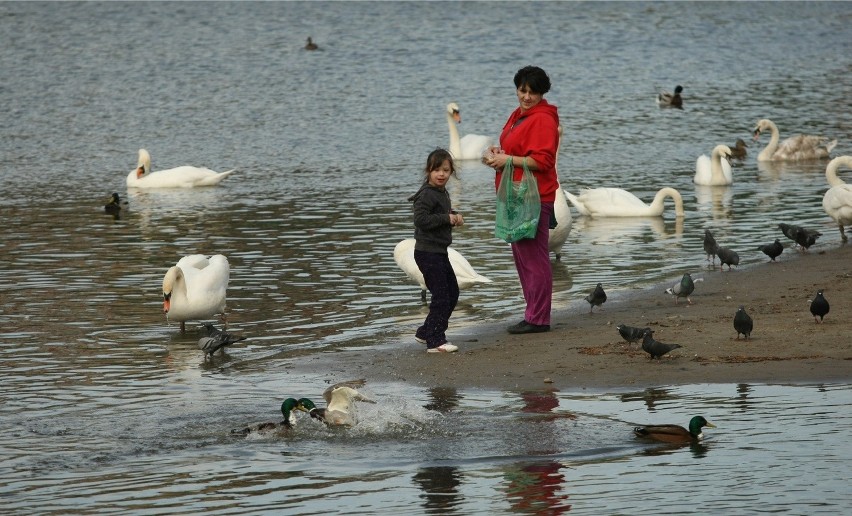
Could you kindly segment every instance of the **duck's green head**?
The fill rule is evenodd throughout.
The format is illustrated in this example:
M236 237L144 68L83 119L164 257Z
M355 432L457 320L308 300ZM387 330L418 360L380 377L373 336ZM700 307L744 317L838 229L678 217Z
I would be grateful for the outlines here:
M701 435L703 427L716 428L716 426L709 422L702 416L695 416L690 420L689 427L689 431L691 435L696 436Z
M288 423L290 423L290 416L292 411L298 407L298 401L293 398L289 398L284 400L281 406L281 411L284 417L284 420Z
M300 398L297 403L297 409L308 413L312 410L316 408L315 404L309 399L305 398Z

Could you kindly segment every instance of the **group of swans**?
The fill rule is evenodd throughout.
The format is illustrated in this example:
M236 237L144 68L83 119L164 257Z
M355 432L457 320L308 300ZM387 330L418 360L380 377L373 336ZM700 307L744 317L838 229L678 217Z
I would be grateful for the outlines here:
M235 171L231 170L219 173L209 169L190 166L182 166L170 169L151 172L151 158L147 150L139 148L137 167L127 175L126 183L128 187L139 188L186 188L216 185Z

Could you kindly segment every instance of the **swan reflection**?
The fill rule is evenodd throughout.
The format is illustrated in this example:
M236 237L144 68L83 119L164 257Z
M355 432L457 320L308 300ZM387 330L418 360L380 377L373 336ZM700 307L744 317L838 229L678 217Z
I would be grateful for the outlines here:
M647 243L650 235L653 240L680 236L683 232L683 217L668 221L661 217L640 217L606 218L579 217L574 220L573 227L576 236L584 241L596 244L616 245L621 244L634 245Z
M695 185L696 204L698 212L708 212L712 215L713 219L728 219L731 215L733 196L733 191L731 187L727 186L717 186Z

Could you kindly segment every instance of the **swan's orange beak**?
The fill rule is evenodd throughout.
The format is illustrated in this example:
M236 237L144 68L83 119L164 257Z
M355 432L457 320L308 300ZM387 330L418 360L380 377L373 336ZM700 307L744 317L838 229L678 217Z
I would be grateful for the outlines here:
M461 123L461 117L459 112L457 111L453 111L452 116L456 123Z
M166 314L169 312L170 308L170 295L164 294L163 312Z
M142 177L144 174L144 168L143 166L139 166L136 171L137 177L137 179Z

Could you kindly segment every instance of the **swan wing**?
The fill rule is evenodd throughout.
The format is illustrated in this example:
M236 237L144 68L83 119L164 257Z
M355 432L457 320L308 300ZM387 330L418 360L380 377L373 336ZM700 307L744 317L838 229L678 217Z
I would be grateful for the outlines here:
M467 160L470 159L480 160L484 151L493 145L494 139L488 136L475 134L467 134L460 139L460 149L461 159Z
M645 203L633 194L625 190L617 188L596 188L586 190L581 193L579 197L592 216L645 216L649 214L650 206Z
M833 219L840 224L845 225L852 224L852 185L845 184L832 187L824 194L823 203L824 211Z
M414 259L414 248L416 241L412 237L401 241L395 246L394 253L394 260L410 280L419 285L422 290L426 290L425 280Z
M478 283L490 283L493 281L476 272L470 264L467 259L452 247L448 247L448 256L459 286L459 288L467 288Z
M773 159L786 160L799 160L824 158L829 157L830 150L836 145L836 140L830 143L828 138L814 135L801 135L801 134L786 139L779 144L773 155Z
M563 189L564 194L568 200L577 210L580 215L590 216L590 212L589 211L584 204L578 197Z

